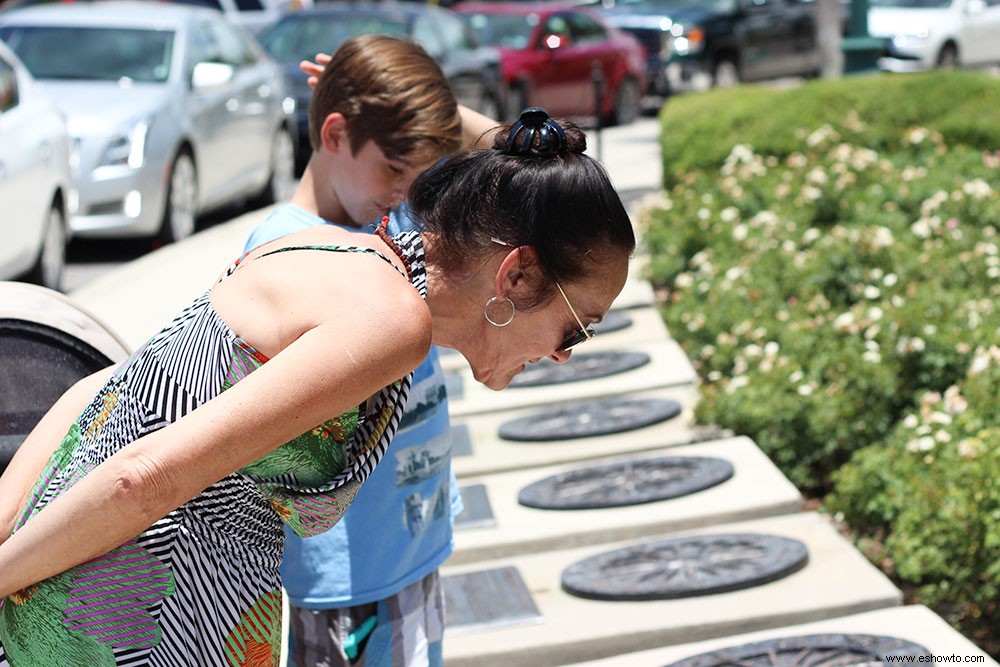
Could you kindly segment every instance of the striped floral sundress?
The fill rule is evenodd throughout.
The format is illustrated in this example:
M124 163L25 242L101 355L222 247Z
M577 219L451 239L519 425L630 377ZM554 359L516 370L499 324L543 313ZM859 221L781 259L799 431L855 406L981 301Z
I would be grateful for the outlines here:
M220 481L115 550L0 600L0 667L213 667L218 665L275 666L279 663L281 631L281 587L278 568L283 548L282 520L303 537L327 530L340 519L361 484L380 459L399 422L409 388L410 376L382 389L366 403L315 428ZM121 365L78 419L48 463L16 525L15 531L56 497L125 445L178 419L248 375L267 360L223 323L205 293ZM409 262L410 280L426 299L426 271L418 233L408 231L393 238ZM311 246L304 249L371 253L388 260L371 249L342 246Z

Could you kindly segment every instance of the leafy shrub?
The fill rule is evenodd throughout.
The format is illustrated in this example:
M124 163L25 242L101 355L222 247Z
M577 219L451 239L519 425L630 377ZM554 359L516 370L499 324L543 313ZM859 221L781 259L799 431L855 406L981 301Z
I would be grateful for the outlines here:
M824 496L857 535L882 543L876 557L888 570L917 587L921 598L974 631L1000 637L995 600L1000 584L1000 492L993 489L1000 468L1000 376L995 357L1000 328L1000 194L994 188L1000 168L1000 123L990 124L984 102L1000 103L1000 80L974 72L939 72L908 76L867 76L810 83L794 90L734 89L676 98L661 114L666 189L641 220L651 282L665 295L661 308L666 324L694 364L702 380L695 418L752 437L800 489ZM952 423L929 427L941 446L926 451L924 414L951 414ZM961 413L953 411L958 396L965 403Z
M880 543L874 558L917 586L920 601L937 607L979 637L1000 636L1000 494L996 481L1000 475L1000 424L996 416L1000 385L1000 346L976 350L966 378L942 392L924 392L918 406L897 423L885 442L862 449L834 477L836 491L825 499L828 507L848 523L857 534Z

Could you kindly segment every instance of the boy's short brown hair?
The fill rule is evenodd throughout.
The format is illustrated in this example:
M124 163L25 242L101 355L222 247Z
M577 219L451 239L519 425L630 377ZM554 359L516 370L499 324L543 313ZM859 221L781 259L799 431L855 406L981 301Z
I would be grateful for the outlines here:
M446 78L436 61L418 44L384 35L364 35L348 39L336 50L316 85L309 109L310 143L315 151L321 144L320 132L326 116L337 111L346 117L352 153L356 153L368 140L373 140L387 155L401 157L422 149L431 149L444 155L457 151L461 144L461 122L456 101Z

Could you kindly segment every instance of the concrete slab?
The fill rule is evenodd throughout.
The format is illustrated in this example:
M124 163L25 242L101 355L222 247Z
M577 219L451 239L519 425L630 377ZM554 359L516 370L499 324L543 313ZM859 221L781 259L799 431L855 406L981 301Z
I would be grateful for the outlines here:
M670 339L670 334L658 310L652 306L640 306L635 308L623 309L616 312L632 321L628 327L596 335L593 339L574 349L584 353L602 350L617 349L629 350L633 345ZM454 371L468 369L468 364L460 354L452 350L442 349L440 357L442 369L446 371Z
M618 541L724 523L798 512L801 504L800 493L748 437L735 437L722 440L645 452L631 457L616 456L592 461L462 479L462 487L483 484L495 522L493 526L463 529L461 519L456 525L456 550L447 562L454 565L531 553ZM550 510L527 507L518 503L518 494L523 488L543 478L586 465L601 464L631 459L638 468L645 459L661 456L714 457L729 462L734 470L733 476L720 484L685 496L637 505L596 509Z
M709 652L777 638L816 634L841 633L889 636L914 642L925 648L936 657L959 656L949 662L975 664L996 667L998 663L931 610L921 605L908 605L840 617L816 622L793 625L775 629L632 653L596 660L574 663L574 667L665 667L677 661Z
M517 567L543 618L542 624L463 633L461 625L449 627L444 641L445 660L449 667L545 667L567 664L643 650L836 617L899 605L902 596L893 584L836 531L827 518L813 512L721 525L684 534L751 532L790 537L807 544L810 564L793 574L764 585L721 594L662 601L612 602L582 599L563 592L560 585L561 571L579 560L629 543L624 543L542 553L457 566L446 565L442 571L445 576L501 566ZM663 536L648 535L646 541Z
M446 373L450 413L452 417L458 417L548 404L561 401L619 395L627 392L690 385L698 380L692 365L679 345L671 339L633 344L621 351L645 353L650 357L649 364L607 377L542 386L511 387L499 392L493 391L477 382L467 368Z
M506 422L536 413L546 406L533 406L509 411L454 418L452 422L453 469L459 478L576 462L582 462L614 455L621 455L686 444L719 437L719 431L701 429L691 426L692 411L698 397L695 386L684 386L652 391L623 392L621 396L630 398L674 400L682 406L682 413L673 419L623 433L572 439L535 442L520 442L501 439L498 434L500 426Z

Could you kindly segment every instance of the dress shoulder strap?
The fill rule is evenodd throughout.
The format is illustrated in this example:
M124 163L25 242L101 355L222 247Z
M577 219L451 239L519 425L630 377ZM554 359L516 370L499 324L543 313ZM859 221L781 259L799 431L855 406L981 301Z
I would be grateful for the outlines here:
M332 252L354 252L368 254L378 257L390 265L405 278L409 281L409 276L393 262L383 254L377 250L371 248L355 246L323 245L301 245L297 246L287 246L258 255L255 259L260 259L267 256L283 252L303 250L316 250ZM249 253L247 253L231 265L224 274L223 278L232 274L240 265Z

